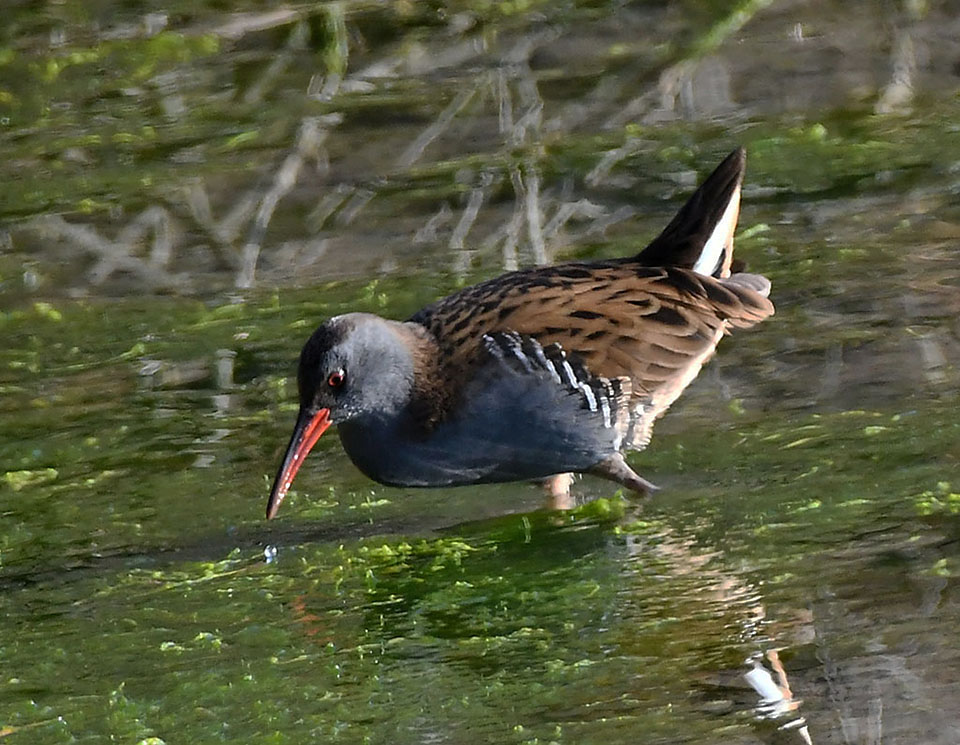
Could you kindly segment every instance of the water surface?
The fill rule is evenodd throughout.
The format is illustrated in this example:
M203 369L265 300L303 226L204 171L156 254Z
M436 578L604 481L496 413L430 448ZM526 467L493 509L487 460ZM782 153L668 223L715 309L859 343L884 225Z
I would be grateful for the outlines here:
M835 3L334 3L317 6L170 4L12 4L0 40L0 735L13 743L123 742L660 743L955 743L960 735L955 695L960 679L958 567L960 343L958 22L945 3ZM330 434L320 442L276 522L262 520L267 490L296 413L293 375L300 344L324 317L354 309L403 318L439 296L514 266L563 258L625 255L649 240L721 157L741 143L749 156L737 254L773 281L776 317L733 337L659 426L652 447L630 461L664 490L640 503L591 478L575 485L583 506L567 514L543 510L541 492L526 484L423 491L382 488L357 473Z

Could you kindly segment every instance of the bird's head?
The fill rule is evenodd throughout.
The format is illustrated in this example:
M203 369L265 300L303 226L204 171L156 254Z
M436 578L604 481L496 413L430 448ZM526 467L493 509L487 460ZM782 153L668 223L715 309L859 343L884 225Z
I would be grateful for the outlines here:
M410 347L410 334L405 325L366 313L351 313L332 318L320 326L307 341L301 353L298 371L298 384L300 408L294 431L270 493L267 510L268 519L274 517L304 459L329 426L360 417L388 417L397 413L408 401L413 384L414 363Z

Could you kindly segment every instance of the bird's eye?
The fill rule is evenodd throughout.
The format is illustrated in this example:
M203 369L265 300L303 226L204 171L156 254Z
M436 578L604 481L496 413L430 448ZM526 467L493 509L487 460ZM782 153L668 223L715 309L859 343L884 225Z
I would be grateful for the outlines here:
M339 388L345 383L345 371L341 368L340 368L330 373L328 377L327 382L328 386L332 388Z

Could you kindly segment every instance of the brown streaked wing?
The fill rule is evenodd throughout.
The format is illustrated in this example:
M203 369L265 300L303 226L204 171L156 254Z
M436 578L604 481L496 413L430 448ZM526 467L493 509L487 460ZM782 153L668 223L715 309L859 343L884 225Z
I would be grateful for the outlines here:
M587 263L573 263L512 273L460 292L425 308L411 319L432 331L451 370L464 371L482 355L482 334L508 330L535 337L542 345L557 343L567 352L578 355L592 374L608 378L627 377L632 381L635 398L643 396L683 375L689 365L715 345L724 327L747 327L774 313L770 300L747 286L677 268L644 267L622 261Z

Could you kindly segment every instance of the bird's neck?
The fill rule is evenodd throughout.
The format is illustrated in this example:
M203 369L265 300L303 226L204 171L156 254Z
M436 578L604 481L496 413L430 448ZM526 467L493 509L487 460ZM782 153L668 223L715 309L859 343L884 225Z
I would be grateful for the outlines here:
M397 413L396 424L407 430L411 436L429 433L437 424L445 419L455 397L456 390L446 363L446 356L432 333L419 324L407 322L402 324L400 334L408 348L413 365L413 379L407 402L402 411Z

